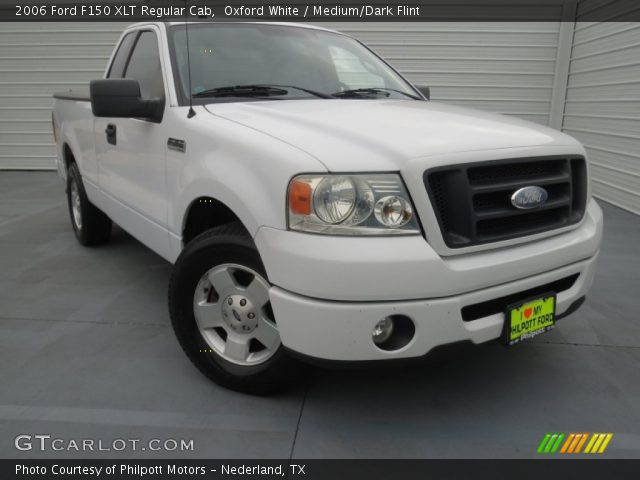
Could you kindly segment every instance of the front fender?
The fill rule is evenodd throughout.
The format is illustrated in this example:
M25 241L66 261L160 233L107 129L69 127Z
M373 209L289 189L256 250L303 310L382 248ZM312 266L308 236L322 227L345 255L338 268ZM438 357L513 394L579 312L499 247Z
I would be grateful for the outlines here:
M286 229L286 192L290 179L297 174L308 172L326 172L324 166L309 154L275 138L231 121L215 116L199 108L197 116L188 123L189 129L181 129L186 143L186 152L167 151L167 173L169 196L175 200L169 202L168 219L170 233L181 249L181 240L187 214L192 203L202 197L214 198L227 206L238 218L253 237L261 226L268 226L277 229Z

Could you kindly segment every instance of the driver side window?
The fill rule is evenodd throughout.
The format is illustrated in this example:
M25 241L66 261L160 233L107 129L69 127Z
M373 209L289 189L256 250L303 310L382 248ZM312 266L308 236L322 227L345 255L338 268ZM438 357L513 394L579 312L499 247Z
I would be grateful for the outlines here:
M130 55L131 49L136 37L137 33L128 33L123 39L113 60L107 76L107 78L112 78L117 79L123 77L123 73Z
M139 35L128 63L124 71L123 78L139 80L142 99L146 100L164 97L164 85L157 38L155 33L150 31L142 31Z

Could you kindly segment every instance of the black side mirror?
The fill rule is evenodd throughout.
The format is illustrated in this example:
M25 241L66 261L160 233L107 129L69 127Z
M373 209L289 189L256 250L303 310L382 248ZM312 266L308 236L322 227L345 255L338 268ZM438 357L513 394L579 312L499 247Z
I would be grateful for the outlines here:
M427 86L416 86L417 90L428 100L430 100L430 88Z
M92 110L95 117L143 118L156 122L160 122L163 116L164 100L159 99L147 100L142 100L139 82L133 79L104 79L90 81L90 94Z

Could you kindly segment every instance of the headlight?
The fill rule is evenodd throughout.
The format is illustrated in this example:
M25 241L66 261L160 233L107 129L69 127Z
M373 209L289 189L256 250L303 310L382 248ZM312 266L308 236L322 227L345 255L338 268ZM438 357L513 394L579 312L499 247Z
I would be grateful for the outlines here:
M289 228L293 230L318 233L345 235L393 235L420 234L418 224L410 198L398 174L379 174L345 175L299 175L290 182L288 194Z

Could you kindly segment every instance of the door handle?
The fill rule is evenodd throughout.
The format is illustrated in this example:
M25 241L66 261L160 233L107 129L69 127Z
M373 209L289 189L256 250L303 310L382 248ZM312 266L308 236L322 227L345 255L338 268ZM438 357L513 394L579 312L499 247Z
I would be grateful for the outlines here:
M105 130L106 138L107 136L107 141L109 144L116 145L117 141L117 133L116 126L113 124L108 124Z

